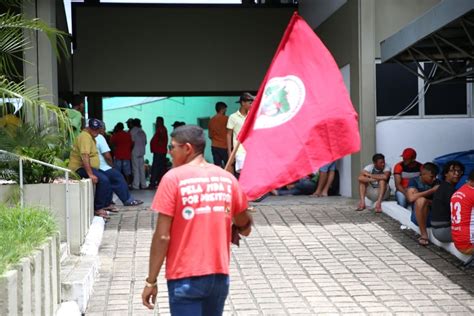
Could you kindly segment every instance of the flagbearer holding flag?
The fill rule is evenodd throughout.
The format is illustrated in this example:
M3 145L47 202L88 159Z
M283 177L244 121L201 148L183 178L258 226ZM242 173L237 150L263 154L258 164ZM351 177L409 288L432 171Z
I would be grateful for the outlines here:
M246 152L243 146L238 144L237 137L244 123L251 106L254 99L254 96L247 92L241 94L239 101L236 103L240 103L240 107L238 111L230 115L227 124L227 138L228 154L230 158L231 156L232 150L235 150L235 174L237 178L243 166L245 158ZM229 164L232 164L233 162L232 158L229 159Z

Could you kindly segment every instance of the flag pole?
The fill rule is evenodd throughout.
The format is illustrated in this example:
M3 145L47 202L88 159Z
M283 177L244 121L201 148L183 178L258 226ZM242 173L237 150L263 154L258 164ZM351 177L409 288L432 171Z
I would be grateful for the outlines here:
M236 144L233 149L226 165L225 166L224 170L225 170L232 173L230 168L234 162L237 150L239 148L240 144L240 142L238 141L236 141Z

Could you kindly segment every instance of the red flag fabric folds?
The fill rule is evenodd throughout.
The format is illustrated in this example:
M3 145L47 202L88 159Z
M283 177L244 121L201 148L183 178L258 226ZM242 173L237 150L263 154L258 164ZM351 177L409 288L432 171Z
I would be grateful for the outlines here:
M360 150L360 140L357 114L354 109L339 69L332 56L314 32L302 18L295 12L287 28L238 138L247 152L244 165L239 180L244 191L250 200L255 199L269 191L295 181L315 171L323 165Z

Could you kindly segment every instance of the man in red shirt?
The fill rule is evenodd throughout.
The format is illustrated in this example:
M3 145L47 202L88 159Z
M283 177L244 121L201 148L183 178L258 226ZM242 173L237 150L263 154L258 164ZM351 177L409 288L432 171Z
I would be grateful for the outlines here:
M412 148L405 148L403 151L401 156L403 160L395 165L393 171L396 189L395 196L398 204L407 209L408 204L407 197L407 191L408 185L411 179L420 176L421 164L416 160L417 152Z
M177 128L172 132L170 150L174 168L164 175L153 200L151 209L159 214L150 250L149 272L142 295L142 303L151 310L157 296L157 278L166 257L166 275L168 286L169 302L172 315L222 315L225 302L229 289L229 272L231 229L233 223L241 235L248 236L251 229L251 217L247 213L248 202L237 181L233 175L219 167L206 162L204 158L205 138L203 130L198 126L185 125Z
M163 117L159 116L156 119L156 131L150 143L151 151L153 154L153 159L151 171L150 183L148 188L154 190L160 182L162 177L166 172L166 159L168 140L168 133L166 128L164 125L164 121Z
M227 105L223 102L217 102L215 106L216 111L216 115L211 118L208 125L209 137L212 141L211 148L213 159L214 164L220 166L224 168L227 163L228 159L227 144L227 128L228 116L226 116Z
M474 209L474 170L469 175L467 183L462 186L459 190L455 192L451 198L451 229L452 239L457 249L461 252L467 255L474 255L474 220L472 216Z
M124 131L124 127L123 123L119 122L114 128L113 134L110 140L113 148L114 160L114 168L121 172L124 176L130 186L132 180L131 163L131 153L133 145L132 139L130 133Z

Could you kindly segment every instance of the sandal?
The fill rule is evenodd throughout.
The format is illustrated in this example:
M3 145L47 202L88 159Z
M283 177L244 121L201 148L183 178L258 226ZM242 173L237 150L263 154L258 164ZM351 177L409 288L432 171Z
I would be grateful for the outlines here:
M117 213L119 212L114 206L110 205L108 206L103 208L103 210L109 211L110 212Z
M424 237L419 237L418 241L419 245L424 246L428 246L429 244L429 239L428 239Z
M355 209L355 211L359 212L364 210L367 208L363 207L357 207L359 208Z
M138 200L134 200L132 201L123 205L128 206L136 206L144 203L142 202L144 201Z
M382 213L382 211L383 213L382 208L374 208L376 214L377 213Z

